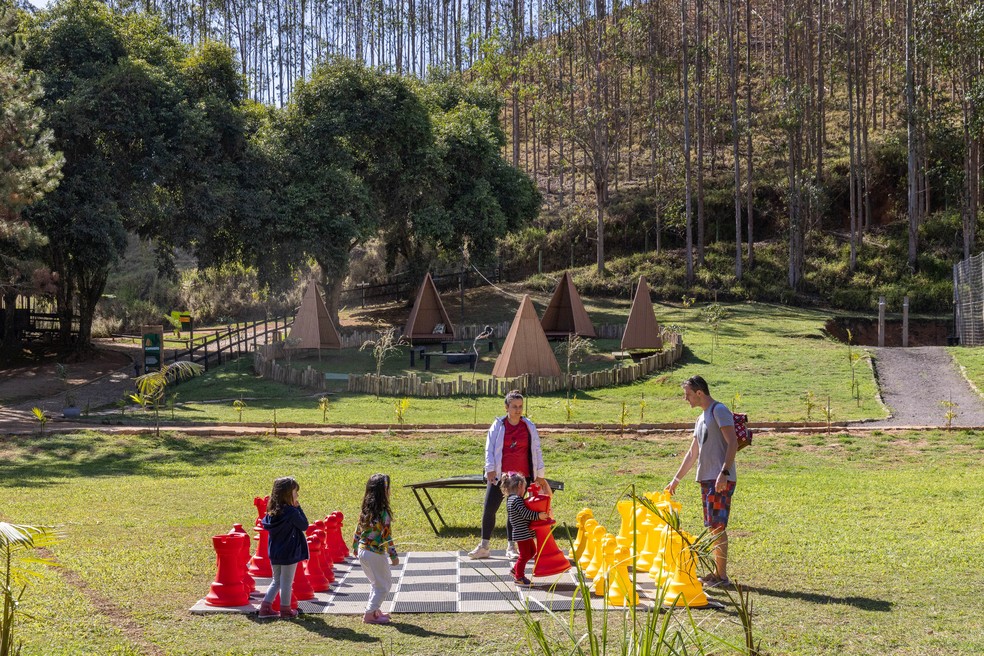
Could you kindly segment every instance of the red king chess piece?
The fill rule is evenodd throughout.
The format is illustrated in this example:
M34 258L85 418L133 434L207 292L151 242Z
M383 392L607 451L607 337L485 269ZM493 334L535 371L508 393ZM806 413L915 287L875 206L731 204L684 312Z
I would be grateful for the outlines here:
M237 533L213 536L212 541L217 557L217 573L215 581L211 584L210 591L206 597L205 602L209 606L227 607L244 606L249 604L249 592L244 585L241 569L242 565L241 555L244 541L248 551L248 536Z
M536 554L534 562L533 577L540 577L552 576L566 571L572 566L557 545L552 535L552 527L556 522L552 519L530 521L530 527L536 534ZM533 483L528 486L527 496L524 500L524 504L531 510L535 512L550 512L551 496L540 494L540 487Z

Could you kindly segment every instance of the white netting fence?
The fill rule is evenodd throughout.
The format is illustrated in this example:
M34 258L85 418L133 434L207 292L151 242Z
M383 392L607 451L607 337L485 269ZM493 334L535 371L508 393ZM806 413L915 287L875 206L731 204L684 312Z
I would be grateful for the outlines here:
M962 260L954 266L954 287L955 331L962 346L977 346L984 345L984 253Z

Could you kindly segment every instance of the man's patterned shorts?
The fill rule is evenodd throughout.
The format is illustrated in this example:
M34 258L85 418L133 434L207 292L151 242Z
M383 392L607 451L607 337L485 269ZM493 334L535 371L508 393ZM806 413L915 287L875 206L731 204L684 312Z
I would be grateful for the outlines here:
M730 511L732 497L736 485L736 481L728 481L726 490L720 493L715 490L715 480L700 482L705 527L722 529L727 527Z

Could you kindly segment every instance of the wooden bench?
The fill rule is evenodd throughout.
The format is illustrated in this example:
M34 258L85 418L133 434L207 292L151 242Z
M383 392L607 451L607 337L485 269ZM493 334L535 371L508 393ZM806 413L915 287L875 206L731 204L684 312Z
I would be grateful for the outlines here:
M474 475L464 475L410 484L403 486L411 489L436 535L441 535L430 513L435 514L444 528L448 526L441 515L436 503L431 496L429 490L434 489L486 489L488 484L485 476L480 474ZM550 479L546 479L552 491L564 490L564 482Z

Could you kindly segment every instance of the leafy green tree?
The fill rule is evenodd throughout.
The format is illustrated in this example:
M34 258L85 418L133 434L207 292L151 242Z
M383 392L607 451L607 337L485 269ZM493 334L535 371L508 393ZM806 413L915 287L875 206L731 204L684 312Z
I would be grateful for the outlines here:
M21 218L22 211L58 185L63 158L51 148L53 137L51 130L41 127L44 116L39 104L43 92L36 77L25 72L22 63L23 40L17 24L15 10L4 2L0 2L0 105L3 109L3 120L0 124L0 291L6 308L13 308L17 294L30 289L37 278L35 271L40 267L36 260L37 250L46 243L44 236ZM4 355L10 354L14 346L14 313L8 310L5 314L5 323L0 326Z
M45 254L51 267L60 276L58 298L63 337L67 342L73 304L77 304L80 318L78 348L88 349L95 306L102 294L111 265L120 260L129 231L147 239L163 233L166 203L160 202L183 169L183 136L189 123L188 107L179 83L178 66L185 48L166 34L156 19L139 14L115 14L96 0L66 0L35 16L29 26L29 46L25 54L25 66L39 73L45 89L43 108L65 160L61 185L29 210L28 218L49 238Z

